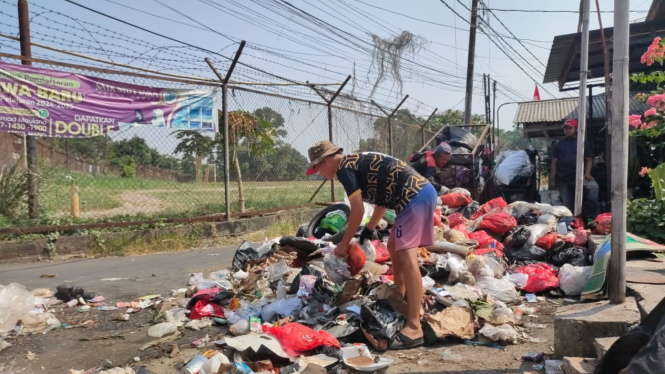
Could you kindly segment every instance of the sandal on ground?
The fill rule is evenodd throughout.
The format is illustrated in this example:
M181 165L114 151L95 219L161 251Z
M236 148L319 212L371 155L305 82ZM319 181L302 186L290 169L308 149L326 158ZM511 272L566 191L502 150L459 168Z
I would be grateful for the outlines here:
M395 339L391 344L389 348L391 350L398 350L409 349L421 346L425 343L423 337L417 339L413 339L407 336L400 332L396 335Z

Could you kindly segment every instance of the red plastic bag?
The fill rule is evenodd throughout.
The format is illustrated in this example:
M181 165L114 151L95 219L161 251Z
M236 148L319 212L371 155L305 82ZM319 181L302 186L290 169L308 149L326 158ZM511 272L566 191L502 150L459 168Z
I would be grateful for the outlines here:
M571 222L571 227L575 229L585 229L584 221L580 218L578 217L574 217L573 220L572 224Z
M511 215L506 213L496 213L484 217L479 226L480 230L484 228L496 233L505 233L509 231L517 225L515 218Z
M458 212L452 214L447 217L449 227L453 228L454 227L465 223L465 219L462 213Z
M580 247L586 247L586 246L588 239L588 231L584 230L577 230L577 231L574 237L568 237L563 239L564 242L572 244L575 246Z
M272 326L262 325L263 332L269 333L279 340L286 353L291 356L295 356L302 352L309 351L320 346L330 346L340 348L340 345L337 339L327 332L322 330L316 331L308 327L298 323L287 323L283 326Z
M371 241L376 251L376 255L375 262L377 263L381 263L385 262L390 261L390 256L386 246L383 242L377 240L373 240Z
M472 215L471 219L474 220L496 208L500 208L498 209L501 210L507 206L507 204L503 198L499 197L491 200L482 205L480 210L473 215Z
M199 299L194 305L191 309L190 313L189 318L193 320L202 318L207 317L211 317L226 318L222 307L207 300Z
M455 208L465 206L471 202L471 198L465 194L459 193L449 193L441 196L442 205L445 205L451 208Z
M594 221L595 224L593 230L592 229L593 234L602 235L607 235L611 233L611 213L603 213L598 215Z
M437 207L434 212L433 217L433 222L434 226L439 227L443 226L442 225L442 222L441 211L440 207Z
M555 242L558 237L558 235L554 233L550 233L550 234L545 235L536 241L535 245L546 250L548 250L553 246Z
M472 232L468 234L469 239L475 240L479 242L478 248L482 248L488 246L494 239L486 232L482 230Z
M461 233L466 237L468 238L468 232L466 227L464 224L460 224L451 228L453 229L460 232Z
M366 260L366 255L357 243L353 242L350 246L348 252L348 256L347 261L351 275L357 275L361 271L365 264Z
M516 269L520 273L528 274L528 278L527 283L523 290L530 293L541 292L556 288L560 286L559 280L554 269L546 264L540 263L538 264L532 264Z
M492 238L492 242L487 246L483 248L477 248L474 252L478 255L482 255L487 253L494 252L499 258L503 257L503 251L504 247L503 244L493 239ZM492 248L492 244L494 244L494 248Z

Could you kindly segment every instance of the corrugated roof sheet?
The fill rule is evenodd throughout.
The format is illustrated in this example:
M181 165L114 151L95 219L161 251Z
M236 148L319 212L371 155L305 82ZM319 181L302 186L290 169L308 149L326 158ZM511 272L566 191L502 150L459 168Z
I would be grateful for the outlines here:
M569 98L524 102L518 103L518 107L513 123L531 123L554 122L561 122L566 119L573 118L578 118L578 97ZM592 115L594 119L605 120L605 99L604 95L597 95L592 98L593 108ZM630 114L641 114L649 108L649 105L636 99L631 96L630 101Z

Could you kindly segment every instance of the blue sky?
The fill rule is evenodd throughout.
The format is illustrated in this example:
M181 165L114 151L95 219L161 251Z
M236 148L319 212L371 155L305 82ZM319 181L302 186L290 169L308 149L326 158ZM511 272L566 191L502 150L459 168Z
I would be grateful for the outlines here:
M288 0L290 4L327 23L323 26L303 20L299 11L280 0L77 0L81 4L170 37L230 56L237 47L237 41L244 38L249 44L240 60L244 63L290 80L317 82L339 82L355 71L357 79L354 92L359 98L367 99L376 74L368 71L371 60L369 32L388 39L404 29L427 40L424 48L402 60L404 86L401 93L395 82L387 79L372 98L389 107L400 101L403 93L411 95L405 106L425 118L434 109L463 109L469 24L456 16L439 0ZM174 42L122 24L61 0L29 0L33 23L33 41L123 63L197 76L214 77L202 60L207 54L191 48L168 48L181 54L163 53L133 39L126 41L123 35L160 46L177 46ZM514 39L505 40L534 67L521 60L520 65L540 84L554 35L573 33L577 30L578 15L574 13L524 13L496 11L483 16L497 32L508 35L508 31L497 21L496 16L528 47L528 51ZM531 98L535 87L533 79L529 77L488 40L487 36L479 32L477 38L475 74L488 73L500 83L497 104ZM577 10L580 1L483 0L490 9ZM15 34L15 1L0 0L0 31ZM277 82L276 78L241 65L232 79ZM476 75L473 103L474 114L484 112L480 77ZM516 105L507 105L501 112L501 128L511 127ZM445 0L466 20L470 14L463 5L470 6L471 0ZM539 90L542 98L565 97L550 83ZM313 101L318 96L299 87L273 91L306 96ZM633 0L630 10L647 11L650 0ZM63 60L63 55L33 47L33 54ZM19 44L2 39L2 51L15 54ZM606 28L613 25L613 13L603 13L603 23ZM600 0L601 11L613 10L613 0ZM221 71L229 64L223 57L212 55ZM591 30L599 28L592 0ZM631 13L631 20L645 17L646 13ZM57 35L59 39L49 39L47 35ZM50 9L68 16L53 14ZM87 35L80 27L93 32ZM71 33L55 31L54 27ZM188 62L185 53L192 55ZM113 31L121 34L113 38ZM96 47L101 44L105 51ZM142 56L137 60L131 56Z

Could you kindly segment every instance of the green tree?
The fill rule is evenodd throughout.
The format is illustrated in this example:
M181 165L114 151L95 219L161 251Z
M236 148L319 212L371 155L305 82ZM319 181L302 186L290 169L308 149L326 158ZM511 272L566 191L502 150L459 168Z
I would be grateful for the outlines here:
M155 149L150 148L144 139L136 136L129 139L123 139L113 143L113 158L131 157L137 165L153 165L153 161L159 154Z
M184 153L182 154L194 156L195 160L195 178L196 182L201 182L202 178L202 158L210 154L214 147L216 139L203 135L199 131L193 130L178 130L172 133L179 142L174 150L174 154Z
M285 128L285 121L283 116L279 113L269 107L265 107L255 110L253 113L255 116L267 122L271 125L274 130L274 134L275 138L280 139L284 138L287 134L287 130Z

